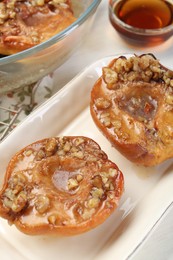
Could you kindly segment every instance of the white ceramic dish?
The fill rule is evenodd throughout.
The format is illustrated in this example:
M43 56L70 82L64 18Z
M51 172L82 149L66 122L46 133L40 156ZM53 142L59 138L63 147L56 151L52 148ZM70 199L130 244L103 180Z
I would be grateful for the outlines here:
M159 166L151 168L138 167L127 160L114 149L96 127L93 122L90 115L89 108L90 91L94 83L101 74L101 68L109 63L114 57L107 57L93 64L82 72L55 95L26 118L0 145L0 185L2 185L5 169L9 160L14 153L24 146L34 141L45 137L61 135L84 135L92 138L99 143L102 149L108 154L109 158L115 162L124 173L125 181L125 191L118 208L112 216L104 224L89 232L78 236L65 238L40 236L36 237L27 236L20 232L13 226L9 226L5 220L0 219L0 242L1 260L6 260L7 255L15 260L23 259L34 260L61 259L66 260L71 259L71 255L76 260L107 259L112 260L117 259L119 260L132 258L136 251L147 237L153 228L163 216L171 204L173 196L173 188L172 190L173 176L171 166L171 160Z

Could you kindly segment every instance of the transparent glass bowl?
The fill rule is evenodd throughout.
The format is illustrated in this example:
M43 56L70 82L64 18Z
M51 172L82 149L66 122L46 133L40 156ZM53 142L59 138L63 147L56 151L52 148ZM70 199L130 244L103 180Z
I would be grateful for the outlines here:
M36 82L43 77L53 71L65 62L70 56L73 52L78 47L82 40L89 31L92 21L92 17L101 1L102 0L72 0L74 14L77 18L77 20L67 28L61 32L51 38L45 42L34 47L13 55L8 56L0 58L0 94L4 94L4 93Z
M117 15L121 5L122 1L123 0L109 0L109 18L111 23L118 33L128 42L136 45L143 44L143 46L150 46L159 44L167 40L172 36L173 36L173 23L170 25L163 28L155 29L145 29L134 27L130 25L126 24L126 23L119 19L118 15ZM173 0L166 0L171 4L173 4ZM148 0L151 1L153 0Z

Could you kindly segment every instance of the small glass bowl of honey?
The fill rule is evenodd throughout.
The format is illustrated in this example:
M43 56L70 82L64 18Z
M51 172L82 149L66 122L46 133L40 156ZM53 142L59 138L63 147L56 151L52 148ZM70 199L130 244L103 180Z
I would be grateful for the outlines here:
M109 18L111 23L116 30L123 38L129 42L136 44L142 44L147 46L159 44L165 41L170 38L173 34L173 0L120 0L109 0Z

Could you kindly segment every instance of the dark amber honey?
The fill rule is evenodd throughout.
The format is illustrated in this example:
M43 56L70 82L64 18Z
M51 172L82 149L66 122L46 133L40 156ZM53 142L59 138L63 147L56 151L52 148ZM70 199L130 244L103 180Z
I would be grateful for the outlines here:
M162 0L126 0L112 1L110 0L110 21L117 31L121 33L125 37L130 38L135 40L136 39L140 41L150 42L161 42L167 39L173 35L173 2L169 0L166 1ZM120 20L120 22L117 21Z
M149 29L157 29L165 27L169 25L173 22L173 11L172 6L169 2L161 0L128 0L124 1L121 1L119 6L117 10L114 11L117 12L118 17L127 24L138 28Z

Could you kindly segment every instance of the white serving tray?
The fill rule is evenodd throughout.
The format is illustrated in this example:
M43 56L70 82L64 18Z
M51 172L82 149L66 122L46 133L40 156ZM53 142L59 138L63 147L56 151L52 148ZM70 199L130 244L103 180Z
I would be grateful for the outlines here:
M126 159L117 151L113 148L103 135L98 130L92 120L89 109L90 92L93 85L101 74L102 67L106 65L115 57L111 56L98 61L88 67L45 103L38 108L12 131L10 135L0 144L0 186L2 186L3 179L6 167L13 154L23 147L39 139L52 136L73 135L82 135L90 137L95 140L108 155L109 158L117 164L124 174L125 182L125 190L118 208L106 222L93 230L81 235L70 237L65 237L27 236L16 229L15 226L9 226L5 220L0 219L0 244L1 260L9 259L18 260L22 259L35 260L60 259L65 260L89 260L93 259L102 260L119 260L130 259L140 247L153 229L159 221L168 210L173 200L173 190L172 186L173 180L173 167L171 168L172 161L170 160L156 167L148 168L137 166Z

